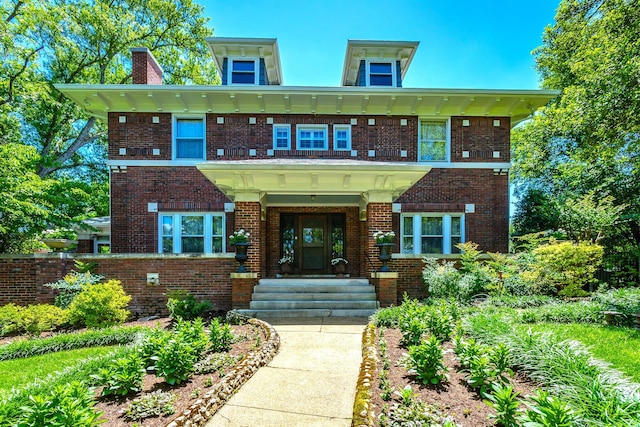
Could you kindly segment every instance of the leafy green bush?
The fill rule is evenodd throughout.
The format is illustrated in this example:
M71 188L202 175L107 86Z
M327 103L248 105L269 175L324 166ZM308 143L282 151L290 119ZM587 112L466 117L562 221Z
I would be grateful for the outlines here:
M427 257L422 259L425 264L422 273L422 280L430 296L434 298L453 298L462 303L467 303L476 292L475 279L470 275L463 275L454 267L454 263L445 261L441 265L436 258Z
M517 426L516 417L517 411L519 404L518 397L519 393L513 390L513 386L498 383L492 384L492 392L486 395L488 405L496 410L496 414L490 414L489 417L495 419L498 426L510 427Z
M56 282L44 284L46 286L59 291L59 293L55 298L55 305L62 308L67 308L76 296L81 292L84 287L99 283L103 278L103 276L93 274L89 271L83 272L72 271Z
M586 286L597 282L594 276L596 270L602 262L603 254L603 248L599 245L586 242L573 243L569 242L557 242L552 240L549 244L542 245L532 251L535 262L531 265L531 269L521 274L526 281L536 283L541 290L551 288L559 295L567 297L582 296L588 294L582 289Z
M190 379L194 371L194 364L198 361L196 353L190 343L180 340L173 334L163 347L161 347L151 359L155 362L154 368L157 376L165 378L164 379L169 385L180 384Z
M195 320L189 321L178 319L177 323L174 328L174 332L178 340L189 343L191 347L196 360L200 360L205 352L211 344L209 337L205 331L204 324L201 318L196 318Z
M234 340L234 336L231 329L230 325L221 323L218 318L214 318L210 325L210 333L211 351L216 352L221 352L228 351L231 347Z
M90 330L78 332L59 334L49 337L44 338L15 341L7 345L0 346L0 360L7 360L45 354L59 351L68 350L86 347L103 346L118 344L126 344L132 342L139 336L148 333L151 329L141 326L129 326L125 327L119 327L107 328L100 330Z
M83 384L79 382L73 382L62 385L57 385L48 392L31 396L28 403L20 409L24 412L19 421L19 426L31 426L35 427L48 426L94 426L100 424L99 418L101 414L94 409L93 393Z
M204 300L199 302L196 301L195 298L189 291L177 289L178 290L171 290L168 294L167 308L172 318L181 318L187 320L191 320L201 316L212 308L212 304L208 301Z
M138 353L132 353L124 357L115 360L105 368L100 369L98 373L91 376L98 384L104 385L101 395L117 395L124 396L132 392L136 392L140 391L146 370L143 365L143 359Z
M0 306L0 336L5 336L17 332L19 329L21 321L21 312L25 309L21 306L17 306L13 303L9 303L3 306Z
M410 347L408 355L404 361L410 373L415 374L417 378L425 384L437 384L443 381L448 381L448 368L444 365L443 358L443 352L441 344L435 336L431 336L420 344Z
M622 288L603 292L597 292L592 295L592 300L601 304L606 310L617 311L627 315L632 314L640 314L640 288Z
M407 347L417 345L421 342L423 337L428 332L428 328L424 318L416 316L408 316L400 322L399 326L402 336L400 343L403 347Z
M503 295L501 296L492 296L486 300L484 304L498 307L521 308L539 307L545 305L555 303L559 301L550 296L542 295L527 295L523 296L507 295Z
M533 308L524 309L520 314L520 321L524 323L556 322L557 323L600 323L605 319L602 313L603 307L599 302L583 301L571 303L555 303Z
M70 321L74 324L80 324L92 328L99 328L119 324L125 321L129 313L125 308L130 301L131 297L125 293L119 281L115 280L106 281L108 282L85 286L78 296L73 300L69 307Z
M392 307L384 308L379 310L375 312L371 319L372 322L378 327L382 327L393 328L398 327L398 322L403 310L401 306L394 306Z
M174 414L175 410L173 404L176 398L176 394L159 390L144 395L132 401L125 413L125 417L131 420L136 421L142 420L148 418Z
M527 426L543 426L566 427L572 427L576 425L578 421L575 411L566 403L556 397L552 396L546 391L537 388L533 396L530 396L528 401L524 402L529 408L517 419Z
M157 355L173 336L172 332L158 328L152 330L143 340L139 350L140 354L147 369L152 369L155 362L152 358L153 356Z

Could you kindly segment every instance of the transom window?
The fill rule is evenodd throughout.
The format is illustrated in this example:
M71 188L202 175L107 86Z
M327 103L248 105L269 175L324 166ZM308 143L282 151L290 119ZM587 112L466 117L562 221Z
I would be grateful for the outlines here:
M401 252L407 254L451 254L460 253L460 250L454 246L464 241L464 216L461 214L406 214L402 215L401 230Z
M395 86L396 78L394 70L394 62L368 62L367 65L368 86Z
M327 150L328 146L327 139L327 135L328 129L327 125L297 125L297 148L303 150Z
M179 159L204 159L205 147L205 124L204 117L183 117L174 117L174 158Z
M258 84L257 78L258 76L258 61L254 59L229 59L230 76L229 81L233 84Z
M333 125L333 142L334 150L351 150L351 125Z
M273 124L273 148L276 150L291 150L290 139L290 135L291 129L290 125Z
M225 218L223 213L161 213L159 217L159 253L225 253L224 239L225 233Z
M449 153L449 131L448 120L420 120L419 143L419 161L435 161L439 162L448 161Z

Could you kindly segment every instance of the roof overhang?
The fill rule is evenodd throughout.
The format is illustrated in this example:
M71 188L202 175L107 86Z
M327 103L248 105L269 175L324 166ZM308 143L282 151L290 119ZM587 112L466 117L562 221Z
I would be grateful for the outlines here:
M234 57L263 58L265 62L267 77L270 85L282 85L282 72L278 46L276 38L238 38L216 37L210 37L205 39L214 58L215 63L219 73L222 73L224 58Z
M259 201L268 205L307 204L362 205L363 202L391 202L416 183L430 170L429 166L400 162L373 162L349 160L299 159L270 159L266 160L218 161L203 162L197 165L198 169L228 197L233 201Z
M395 41L359 40L348 40L345 58L343 67L342 82L342 86L354 86L356 82L360 61L368 59L375 60L384 60L389 61L396 60L400 61L401 71L401 76L403 80L407 70L416 52L419 42Z
M536 110L557 96L560 92L549 90L504 90L403 88L339 87L301 87L261 86L243 87L186 85L97 85L57 84L56 88L91 114L100 118L106 118L109 112L156 112L202 114L206 113L223 114L234 113L257 114L308 114L397 115L431 117L469 116L510 117L512 126L527 118Z

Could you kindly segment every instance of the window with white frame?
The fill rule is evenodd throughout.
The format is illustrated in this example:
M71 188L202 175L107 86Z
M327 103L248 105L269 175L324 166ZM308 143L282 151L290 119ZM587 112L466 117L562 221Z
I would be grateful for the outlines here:
M327 136L328 130L328 125L297 125L297 149L304 150L328 150L328 140Z
M391 87L396 86L396 80L394 62L389 61L387 62L367 62L367 80L368 86L389 86Z
M174 159L194 159L203 160L205 157L205 122L204 117L174 117Z
M259 63L257 59L236 59L230 58L228 66L229 71L228 78L229 84L245 84L254 85L259 84L258 78L259 74Z
M404 214L401 218L401 252L407 254L454 254L461 252L455 245L464 241L464 215L460 214L439 214L421 213L419 214Z
M224 239L225 235L225 218L223 213L160 213L159 218L159 253L225 253Z
M290 139L290 125L273 124L273 148L276 150L291 150Z
M351 150L351 125L333 125L333 144L334 150Z
M449 120L420 120L419 133L419 161L438 162L448 161L449 155Z

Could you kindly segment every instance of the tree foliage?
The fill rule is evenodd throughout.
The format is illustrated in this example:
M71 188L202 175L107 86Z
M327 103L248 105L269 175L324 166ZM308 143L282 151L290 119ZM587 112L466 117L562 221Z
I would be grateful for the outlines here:
M69 100L53 86L59 83L102 84L131 83L130 47L147 47L163 66L165 84L216 84L215 67L203 39L213 34L203 15L203 8L190 0L55 0L44 2L33 0L0 0L0 147L2 154L0 161L0 213L0 252L24 250L25 242L50 225L67 225L83 217L107 214L106 126Z
M558 206L577 212L575 203L592 194L592 204L604 206L610 202L610 212L619 213L619 221L608 222L601 241L610 256L625 254L628 263L638 259L640 238L640 2L624 0L562 0L557 11L555 24L545 29L542 46L534 52L544 88L561 90L561 95L547 107L540 110L530 121L513 132L514 164L514 177L520 195L540 192ZM532 199L524 197L528 204Z

